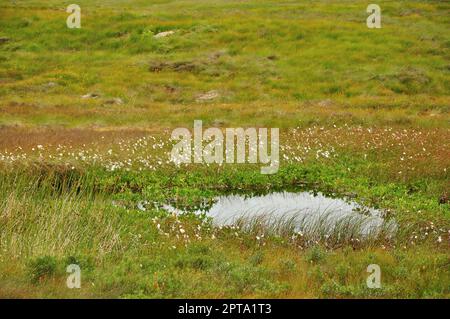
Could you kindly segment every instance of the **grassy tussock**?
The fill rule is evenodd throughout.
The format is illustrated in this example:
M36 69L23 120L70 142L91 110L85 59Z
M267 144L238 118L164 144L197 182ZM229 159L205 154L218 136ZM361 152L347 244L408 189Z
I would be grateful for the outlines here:
M3 179L2 188L2 193L0 201L0 238L1 248L12 257L50 255L59 256L72 252L84 252L88 251L100 257L121 249L120 231L122 226L119 217L107 207L105 201L100 198L74 191L49 190L49 185L44 185L40 182L24 179L20 180L16 179L10 185L6 186Z

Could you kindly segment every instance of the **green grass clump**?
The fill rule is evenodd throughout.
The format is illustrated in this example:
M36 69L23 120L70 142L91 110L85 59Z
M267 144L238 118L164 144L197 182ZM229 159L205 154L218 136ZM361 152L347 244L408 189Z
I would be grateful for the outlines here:
M55 258L50 256L45 256L37 258L30 261L28 265L28 270L30 279L33 283L37 283L42 280L55 274L57 267L57 263Z

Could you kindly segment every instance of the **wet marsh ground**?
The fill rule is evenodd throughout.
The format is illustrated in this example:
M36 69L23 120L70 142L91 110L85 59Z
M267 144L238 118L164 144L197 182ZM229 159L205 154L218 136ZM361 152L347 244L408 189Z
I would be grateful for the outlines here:
M172 297L282 297L446 298L450 297L450 218L449 201L450 137L448 112L450 103L448 15L449 5L440 1L382 2L383 29L370 31L365 24L367 2L355 1L78 1L82 9L82 29L67 30L64 1L0 1L0 39L0 76L0 297L117 297L121 298ZM174 215L161 210L161 202L193 210L223 194L263 194L282 190L320 192L332 197L353 199L357 203L385 211L387 219L399 224L395 238L382 237L364 243L357 236L343 240L321 236L312 238L286 227L282 233L272 233L258 222L248 229L240 224L216 227L210 219L192 214ZM260 174L259 165L187 165L178 167L169 162L170 132L177 127L192 127L194 120L203 120L204 127L280 127L280 171L268 176ZM82 269L82 289L66 288L66 266L75 263ZM382 289L369 289L366 284L368 264L379 264L382 272ZM174 29L175 34L155 40L154 34Z

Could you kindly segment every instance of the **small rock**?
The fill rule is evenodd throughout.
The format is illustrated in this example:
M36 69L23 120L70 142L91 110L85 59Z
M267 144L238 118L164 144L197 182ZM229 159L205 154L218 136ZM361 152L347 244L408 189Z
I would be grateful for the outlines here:
M323 100L318 103L318 106L323 107L329 107L333 105L333 101L329 99L325 99L327 100Z
M10 38L4 37L0 37L0 44L6 43L6 42L10 41Z
M56 87L58 84L54 82L49 82L45 84L44 83L44 87L51 88Z
M212 100L218 97L219 97L219 95L218 91L214 90L212 90L198 96L196 100L200 102L203 101L207 101Z
M112 104L121 105L123 104L123 100L120 98L111 98L113 99L109 99L105 101L105 104Z
M225 50L219 50L214 52L209 55L209 59L214 60L215 60L221 57L227 53L227 51Z
M169 36L175 33L174 31L163 31L165 32L161 32L155 35L154 34L154 38L160 38Z
M95 93L90 93L86 94L82 96L80 96L84 99L92 98L96 98L99 97L99 94Z

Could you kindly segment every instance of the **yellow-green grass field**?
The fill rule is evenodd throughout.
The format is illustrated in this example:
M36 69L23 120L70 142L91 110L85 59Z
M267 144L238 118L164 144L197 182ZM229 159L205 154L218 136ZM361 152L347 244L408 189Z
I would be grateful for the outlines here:
M382 29L369 29L366 25L368 1L256 1L74 0L81 8L81 29L66 28L68 1L0 0L0 298L9 298L341 298L450 298L450 132L449 128L450 84L450 4L443 1L377 1L382 10ZM361 204L383 210L399 227L394 238L383 237L367 242L354 238L329 238L319 233L317 241L297 233L286 224L280 235L261 225L216 227L210 219L192 214L172 215L154 205L142 210L139 203L174 203L191 210L221 194L255 194L286 190L321 192L333 197L347 197ZM274 175L260 175L259 165L243 164L174 166L169 160L171 131L179 126L192 129L194 120L203 120L203 127L276 127L280 129L280 170ZM82 270L81 289L68 289L66 266L77 263ZM367 265L378 264L381 269L381 289L367 288ZM167 37L153 37L162 31L175 31Z

